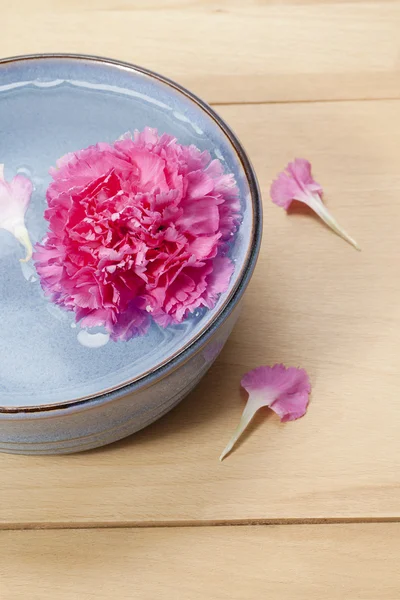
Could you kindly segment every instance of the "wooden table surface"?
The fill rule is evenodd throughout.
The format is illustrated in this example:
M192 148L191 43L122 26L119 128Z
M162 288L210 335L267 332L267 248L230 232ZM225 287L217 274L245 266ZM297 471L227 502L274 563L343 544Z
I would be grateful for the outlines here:
M400 1L318 0L24 0L6 5L4 0L0 52L3 56L46 51L81 52L108 56L137 63L173 78L214 105L240 137L256 169L264 199L265 229L260 259L246 299L242 316L219 360L196 389L180 406L149 428L115 445L80 455L53 457L0 456L0 600L84 600L88 599L247 600L400 600L400 288L399 249L400 201ZM250 432L222 465L217 460L244 406L238 387L241 374L252 367L280 362L306 367L313 383L312 400L306 418L284 425L273 415L257 418ZM311 159L316 179L324 185L328 207L363 248L359 254L308 214L287 215L271 203L267 194L272 179L294 155Z

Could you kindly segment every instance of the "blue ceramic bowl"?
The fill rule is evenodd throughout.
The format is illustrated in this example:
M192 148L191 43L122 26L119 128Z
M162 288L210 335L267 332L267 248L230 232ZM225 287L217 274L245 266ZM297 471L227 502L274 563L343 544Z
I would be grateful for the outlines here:
M109 342L102 331L85 331L76 326L72 314L61 310L44 297L33 265L18 262L22 250L9 233L0 229L0 312L2 319L0 347L0 451L33 454L67 453L89 449L115 441L135 432L162 416L187 395L206 372L221 350L237 320L241 299L253 272L261 240L261 204L255 175L244 150L231 130L213 110L188 91L161 76L132 65L102 58L67 55L37 55L0 60L0 162L4 163L6 180L18 172L29 176L34 184L34 193L25 219L34 243L42 239L48 225L44 219L46 189L50 181L48 170L61 155L101 141L112 142L126 131L150 126L173 135L183 144L193 144L221 160L227 172L233 172L240 190L242 221L229 253L236 267L229 288L219 299L213 310L199 311L182 324L163 329L153 325L145 336L125 342Z

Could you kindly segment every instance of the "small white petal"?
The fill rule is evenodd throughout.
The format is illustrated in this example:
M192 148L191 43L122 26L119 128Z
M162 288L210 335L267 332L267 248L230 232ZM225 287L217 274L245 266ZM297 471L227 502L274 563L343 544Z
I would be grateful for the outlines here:
M0 228L8 231L13 234L18 241L23 245L26 251L26 258L20 260L24 262L29 261L32 256L32 245L24 221L25 213L30 201L32 190L32 182L23 175L18 175L12 179L9 183L4 180L4 165L0 164Z

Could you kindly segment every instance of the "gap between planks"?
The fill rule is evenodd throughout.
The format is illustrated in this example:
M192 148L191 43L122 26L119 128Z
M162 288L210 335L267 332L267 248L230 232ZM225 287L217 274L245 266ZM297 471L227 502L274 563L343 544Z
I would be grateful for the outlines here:
M260 519L212 520L196 521L192 520L172 521L142 521L138 522L134 521L108 522L68 522L46 523L8 523L0 524L0 531L19 530L48 530L77 529L108 529L163 528L184 528L207 527L274 526L291 525L327 525L350 524L396 523L400 522L400 516L398 517L391 517L371 518L365 517L351 518L318 518L296 519Z
M324 98L318 99L304 99L282 100L271 100L249 101L239 101L227 102L213 101L207 103L212 107L239 106L252 106L275 105L308 104L329 104L346 103L369 102L379 102L396 101L400 100L400 96L396 95L392 96L384 97L346 98L338 98L328 99Z

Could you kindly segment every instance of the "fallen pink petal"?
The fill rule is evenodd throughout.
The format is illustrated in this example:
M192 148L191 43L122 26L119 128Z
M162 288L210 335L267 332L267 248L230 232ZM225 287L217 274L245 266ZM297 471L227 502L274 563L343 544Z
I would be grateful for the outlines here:
M229 442L220 456L220 462L230 452L259 409L263 407L269 407L279 416L282 422L292 421L300 418L306 413L311 387L309 378L305 370L293 367L286 367L282 364L277 364L272 367L262 366L250 371L243 376L241 383L242 387L248 392L249 396L239 424Z
M30 180L22 175L17 175L9 182L5 181L4 176L4 165L0 163L0 228L9 231L24 247L26 251L26 255L24 259L20 259L22 263L30 260L32 256L32 246L24 220L26 211L29 204L32 192L32 184Z
M312 177L310 162L304 159L296 158L294 161L289 163L273 182L271 186L270 193L272 201L277 205L283 207L286 211L294 200L302 202L311 208L334 232L360 251L360 248L355 240L341 227L330 213L322 201L322 197L323 189Z

